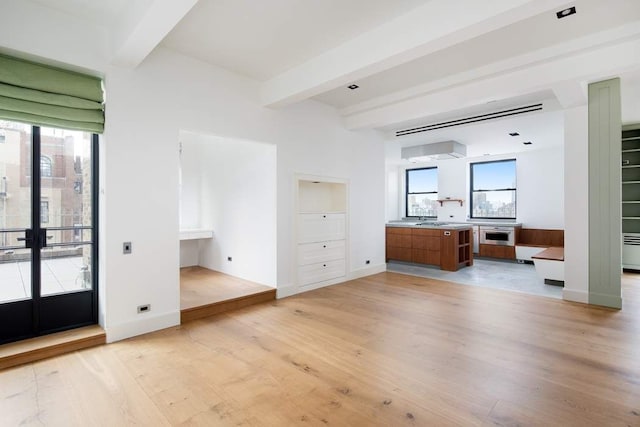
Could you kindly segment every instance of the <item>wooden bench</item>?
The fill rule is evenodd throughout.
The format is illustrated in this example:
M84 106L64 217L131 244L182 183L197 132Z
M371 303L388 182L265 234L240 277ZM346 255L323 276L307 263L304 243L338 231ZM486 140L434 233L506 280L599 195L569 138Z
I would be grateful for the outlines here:
M540 250L552 247L560 248L564 248L564 230L540 229L522 228L516 229L515 243L516 249L516 259L521 260L532 261L532 256L538 254Z
M544 280L545 284L564 286L564 247L550 247L536 254L531 257L535 265L537 274Z

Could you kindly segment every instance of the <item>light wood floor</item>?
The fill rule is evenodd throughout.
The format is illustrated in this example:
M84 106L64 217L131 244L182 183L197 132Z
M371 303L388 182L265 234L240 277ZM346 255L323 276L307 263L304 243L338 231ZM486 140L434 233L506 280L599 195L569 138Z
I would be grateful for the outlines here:
M180 269L180 286L181 308L183 310L218 302L230 300L274 289L270 287L255 283L219 272L200 267L186 267Z
M178 327L0 372L0 424L95 425L224 425L269 426L305 425L400 426L492 425L523 426L640 426L640 278L624 276L624 309L616 312L548 298L454 284L389 272L200 320Z

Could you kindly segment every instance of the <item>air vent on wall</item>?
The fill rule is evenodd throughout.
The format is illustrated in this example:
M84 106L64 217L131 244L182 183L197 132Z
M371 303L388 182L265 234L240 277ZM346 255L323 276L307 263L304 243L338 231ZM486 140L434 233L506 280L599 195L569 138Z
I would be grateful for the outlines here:
M490 113L462 118L443 122L435 123L423 126L402 130L396 131L396 137L404 136L417 133L430 131L445 128L459 126L479 122L501 118L543 110L543 104L539 103Z

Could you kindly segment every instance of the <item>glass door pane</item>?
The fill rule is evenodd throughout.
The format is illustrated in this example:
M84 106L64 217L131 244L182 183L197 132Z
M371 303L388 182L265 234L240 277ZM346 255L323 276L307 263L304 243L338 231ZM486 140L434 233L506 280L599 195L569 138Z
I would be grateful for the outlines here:
M31 272L32 250L26 249L25 240L26 230L32 228L31 220L32 214L31 206L32 194L31 151L32 139L30 126L12 122L0 120L0 304L30 299L32 295Z
M46 245L41 252L41 295L45 296L93 289L91 280L92 274L93 219L92 205L92 135L85 132L56 129L42 127L40 136L41 144L40 227L46 231Z

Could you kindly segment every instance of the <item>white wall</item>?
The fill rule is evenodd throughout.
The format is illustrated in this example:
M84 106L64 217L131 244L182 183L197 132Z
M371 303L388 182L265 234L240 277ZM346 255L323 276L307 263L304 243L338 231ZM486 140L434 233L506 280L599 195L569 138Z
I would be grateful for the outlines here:
M410 163L399 167L387 166L388 187L397 179L397 189L389 192L387 200L387 220L402 218L405 213L405 169L433 166L438 166L438 189L440 198L464 199L462 208L458 203L446 203L438 209L438 221L465 222L469 215L469 164L475 162L516 158L517 186L516 221L521 223L527 228L564 229L564 152L562 146L552 148L522 152L510 155L488 156L445 160L429 163ZM390 217L394 212L397 217Z
M194 135L180 131L178 144L179 148L179 221L180 229L197 229L202 228L201 211L202 167L203 145L197 140L193 141Z
M198 153L198 162L194 167L200 179L197 188L199 226L214 230L214 239L201 240L198 264L204 267L270 286L276 287L277 264L276 253L277 249L276 214L277 207L276 178L276 145L236 139L186 133L181 138L183 145L183 153ZM232 262L227 261L228 256L232 256Z
M180 129L200 133L268 143L277 146L277 287L292 285L294 186L294 173L349 178L351 211L350 243L351 271L359 270L369 258L373 267L384 267L384 147L382 138L377 132L351 132L344 129L336 112L331 108L315 102L307 102L281 110L270 110L259 106L256 82L161 48L156 50L135 70L108 68L106 76L108 103L104 141L103 221L104 250L101 256L106 316L105 323L109 341L179 323L178 167L177 144ZM125 256L120 252L122 241L133 241L133 254ZM136 305L151 303L152 311L140 316L136 311Z

